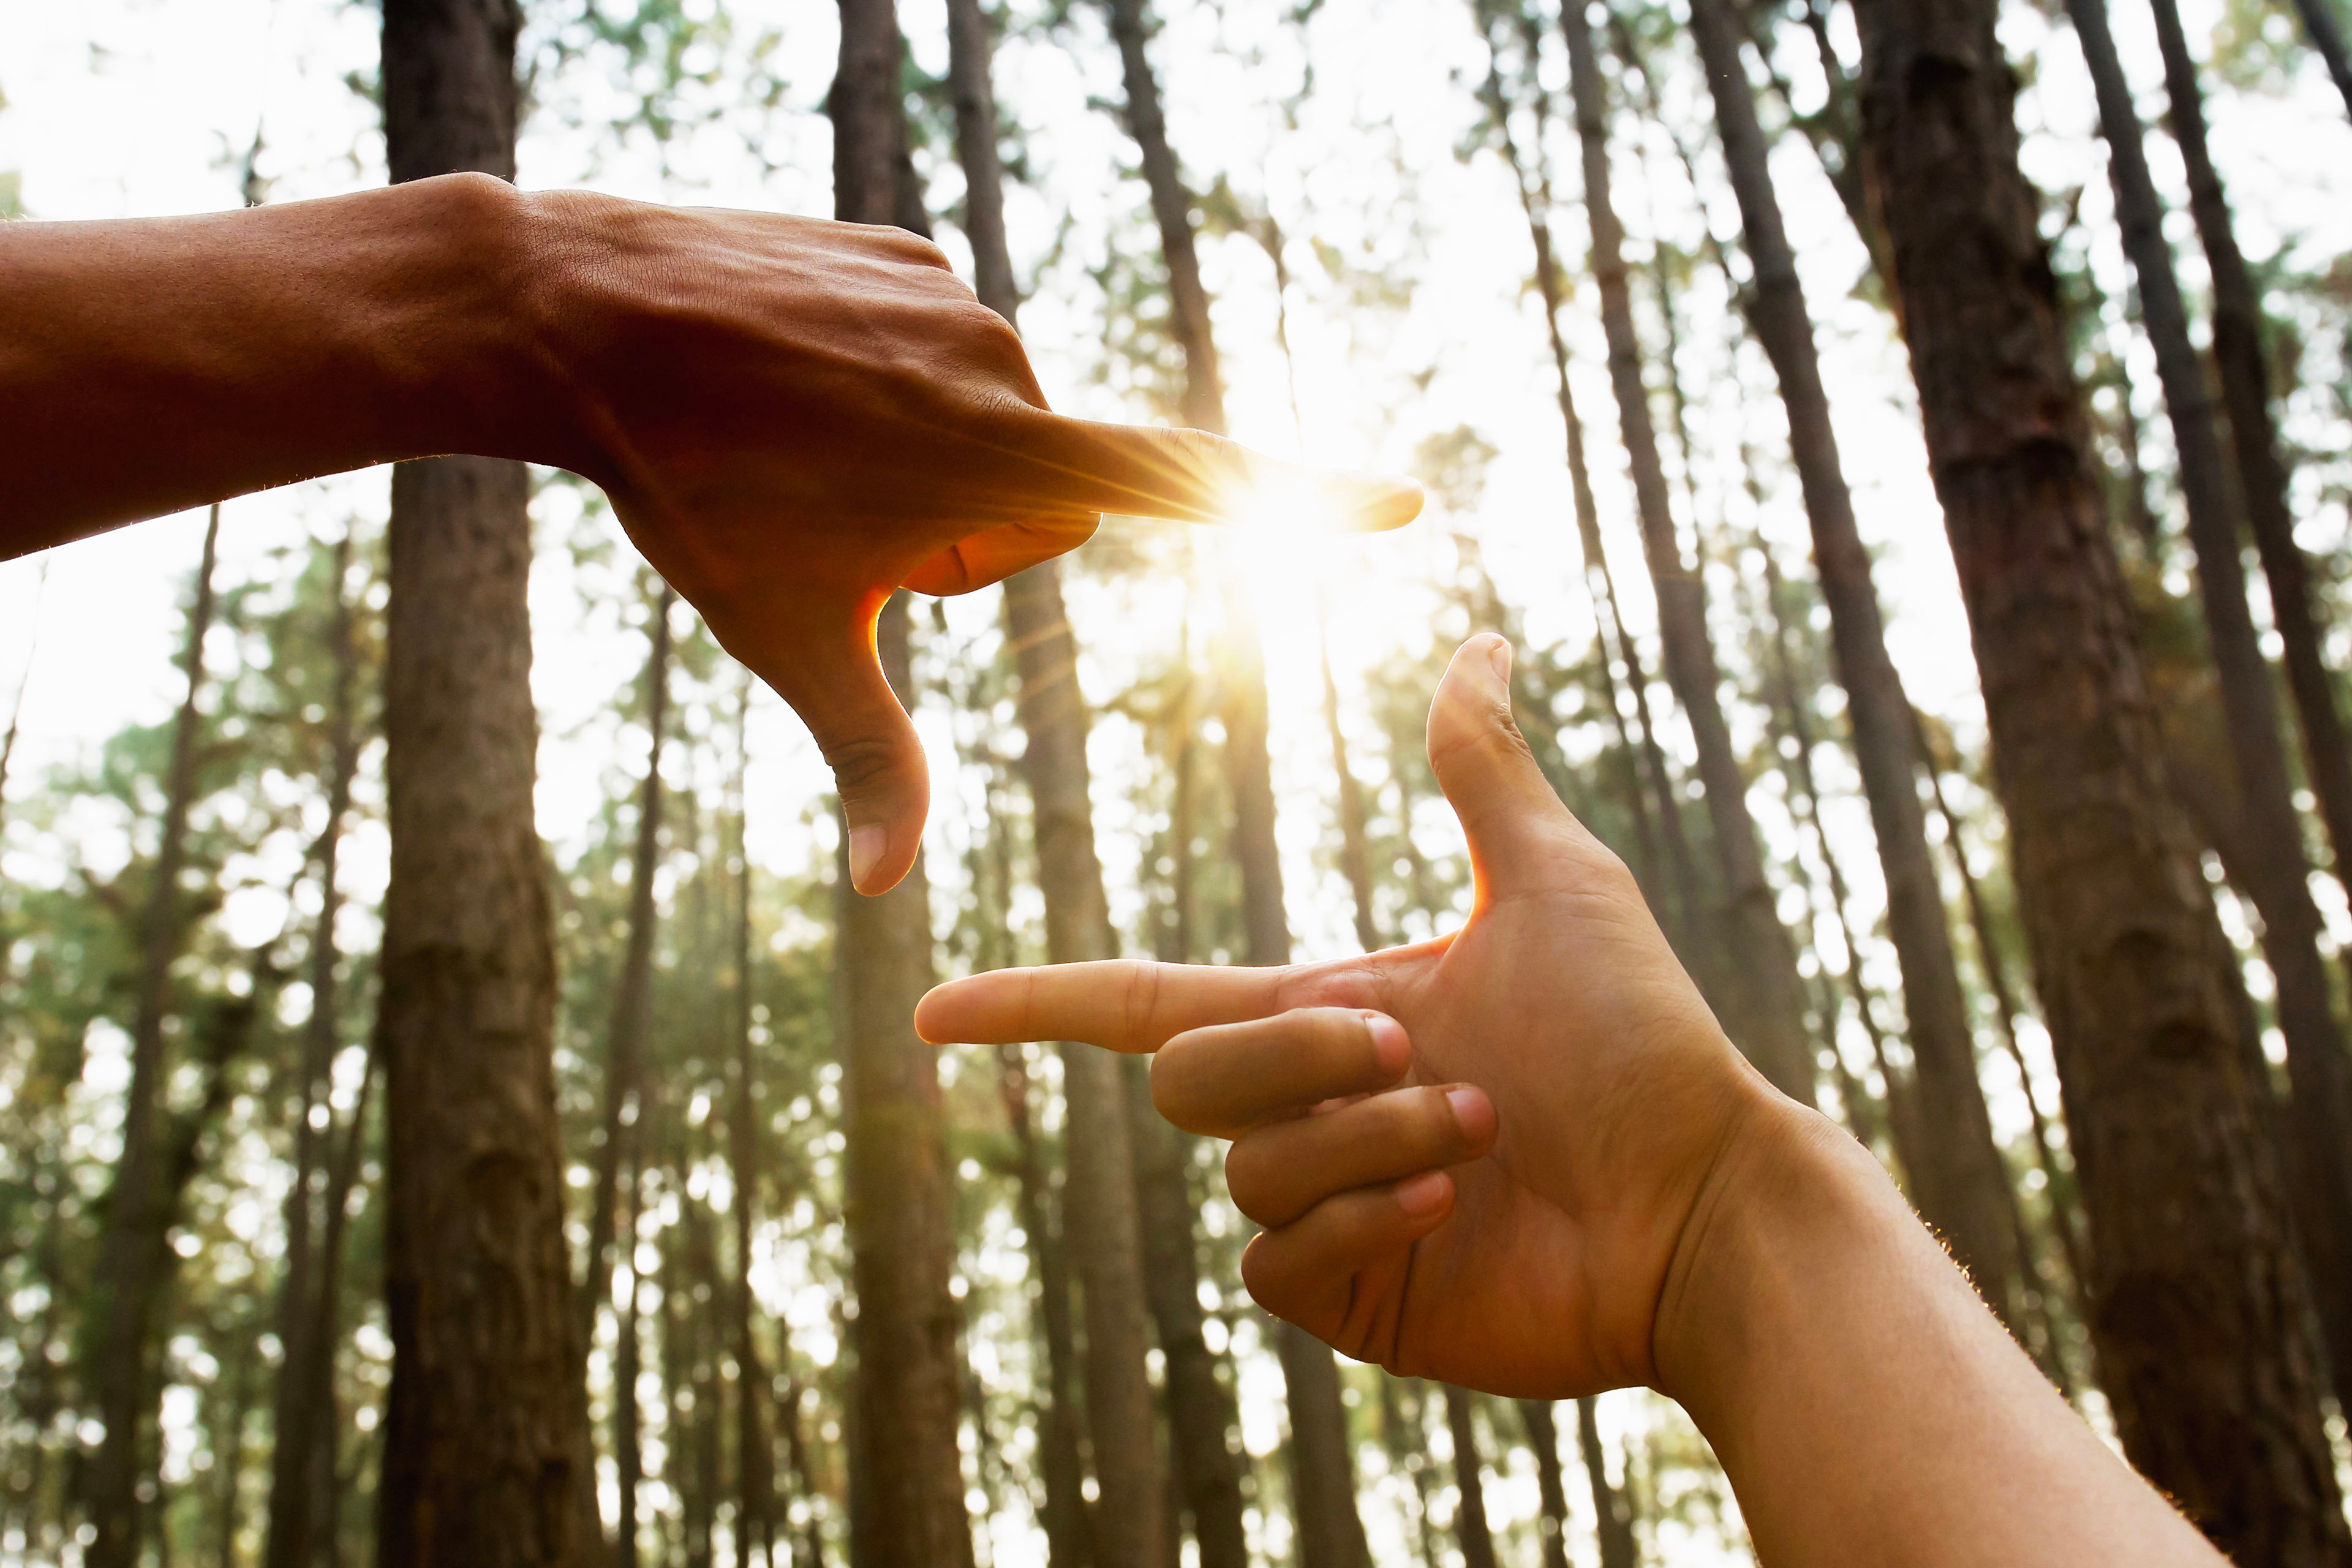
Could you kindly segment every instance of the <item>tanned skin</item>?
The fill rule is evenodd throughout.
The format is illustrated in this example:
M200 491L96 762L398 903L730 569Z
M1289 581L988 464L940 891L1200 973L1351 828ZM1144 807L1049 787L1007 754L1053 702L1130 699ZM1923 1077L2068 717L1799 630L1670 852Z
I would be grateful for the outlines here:
M1868 1153L1828 1120L1777 1093L1736 1051L1669 949L1624 866L1565 809L1537 768L1509 715L1507 645L1484 635L1457 652L1431 710L1428 755L1466 834L1477 887L1472 915L1452 936L1356 958L1263 970L1122 963L995 972L942 985L921 1004L917 1026L931 1041L1081 1040L1128 1052L1151 1052L1154 1101L1180 1127L1234 1140L1225 1166L1233 1201L1265 1228L1244 1254L1244 1281L1265 1310L1386 1369L1516 1397L1551 1399L1645 1384L1683 1403L1723 1461L1762 1562L1810 1565L2218 1564L2220 1555L2076 1416L2011 1339Z
M453 452L510 458L567 468L602 486L645 557L698 607L719 642L802 713L835 772L851 830L852 880L869 894L896 884L914 859L929 793L922 754L872 652L872 626L892 589L966 593L1084 542L1104 512L1213 521L1266 486L1311 495L1339 527L1395 528L1419 511L1418 486L1293 469L1204 433L1094 425L1051 413L1015 335L952 274L938 247L901 230L750 212L663 207L584 194L527 195L486 175L458 174L349 196L187 218L0 226L0 428L9 432L8 485L0 495L0 559L274 485L384 462Z

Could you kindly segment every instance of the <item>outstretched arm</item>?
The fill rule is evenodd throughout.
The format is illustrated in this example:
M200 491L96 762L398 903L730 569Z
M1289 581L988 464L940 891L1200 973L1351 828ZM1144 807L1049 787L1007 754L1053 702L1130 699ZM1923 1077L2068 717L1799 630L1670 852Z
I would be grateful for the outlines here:
M1791 1564L2218 1564L2221 1558L2071 1412L2000 1327L1868 1154L1826 1119L1781 1097L1739 1058L1669 950L1623 867L1561 807L1509 718L1506 645L1486 636L1458 652L1431 711L1430 758L1467 835L1478 889L1471 920L1451 938L1337 963L1255 971L1118 963L982 974L934 990L917 1015L929 1040L1077 1039L1154 1057L1154 1102L1180 1126L1234 1139L1226 1169L1234 1203L1265 1227L1244 1256L1244 1279L1261 1304L1360 1360L1520 1398L1556 1398L1646 1384L1683 1403L1722 1458L1763 1562Z
M8 488L0 500L0 559L267 486L386 461L451 452L519 458L568 468L603 486L641 551L702 613L718 638L803 714L837 772L850 823L886 830L856 879L869 892L892 885L911 863L929 794L919 750L871 651L873 621L891 589L967 592L1083 542L1104 511L1214 521L1253 489L1280 489L1339 527L1397 527L1419 510L1418 487L1294 469L1202 433L1099 426L1051 414L1013 331L953 278L937 247L903 231L755 213L660 207L582 194L525 195L484 175L454 175L355 195L198 217L0 226L0 427L9 435Z

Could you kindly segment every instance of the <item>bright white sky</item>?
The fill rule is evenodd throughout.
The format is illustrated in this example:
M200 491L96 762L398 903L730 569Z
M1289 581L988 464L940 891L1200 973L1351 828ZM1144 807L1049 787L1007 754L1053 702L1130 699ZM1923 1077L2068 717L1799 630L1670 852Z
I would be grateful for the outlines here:
M1409 307L1355 309L1297 246L1290 310L1304 426L1294 425L1275 334L1270 266L1249 240L1205 242L1235 435L1279 454L1400 469L1430 432L1471 425L1500 451L1470 526L1535 640L1590 637L1539 318L1521 291L1532 263L1524 221L1498 159L1456 160L1486 54L1460 0L1327 0L1307 29L1317 89L1286 131L1277 101L1297 91L1300 36L1276 7L1162 2L1171 17L1157 46L1175 143L1196 186L1223 174L1286 225L1416 281ZM375 10L342 0L86 0L69 6L0 0L0 170L20 170L24 206L39 220L202 212L236 205L239 159L260 128L273 201L322 196L382 182L382 136L345 77L373 70ZM1972 738L1981 728L1967 634L1911 409L1906 364L1881 314L1848 295L1862 253L1809 151L1792 142L1774 166L1797 240L1865 538L1877 547L1894 655L1915 697ZM122 727L171 710L182 586L196 558L204 519L192 513L0 566L0 703L31 661L15 795ZM1101 293L1087 277L1115 232L1130 257L1150 244L1122 136L1087 100L1117 98L1117 68L1092 11L1067 37L1010 43L996 72L1004 110L1027 129L1033 183L1011 193L1014 252L1025 276L1068 236L1023 321L1055 406L1097 417L1138 417L1135 402L1095 377L1102 357ZM564 123L614 112L621 92L595 66L548 80L520 153L524 185L588 184L637 197L829 213L829 132L818 108L833 69L835 17L828 0L740 0L736 38L776 31L786 100L772 114L714 89L719 117L660 154ZM1391 649L1429 641L1427 574L1451 554L1430 527L1334 547L1228 537L1259 591L1267 638L1293 922L1309 953L1348 945L1347 917L1310 859L1329 812L1307 581L1329 586L1341 688L1360 708L1360 674ZM2216 146L2252 254L2339 255L2352 243L2352 127L2315 69L2275 97L2223 92L2211 100ZM544 829L561 854L580 841L614 764L605 704L643 658L640 638L583 607L554 525L533 588ZM1751 515L1729 472L1742 434L1769 451L1784 438L1780 412L1750 353L1744 385L1724 374L1725 300L1709 279L1683 302L1684 374L1696 400L1703 517ZM2009 46L2036 65L2021 108L2031 172L2050 190L2083 184L2088 223L2109 216L2089 90L2071 37L2012 5ZM385 512L381 470L230 502L224 534L224 577L265 574L271 549ZM1650 614L1589 289L1571 305L1576 374L1616 577L1642 625ZM778 868L824 851L795 823L826 782L796 721L771 701L754 729L754 851ZM1139 668L1133 628L1165 647L1177 597L1132 584L1076 591L1087 689L1100 699ZM1619 205L1636 237L1663 230L1694 245L1698 223L1671 146L1620 147ZM2161 111L2160 78L2144 8L2122 4L2116 20L2150 121ZM1862 902L1879 898L1863 807L1849 797L1832 815ZM1791 483L1768 497L1759 521L1793 569L1806 550ZM915 56L934 71L946 60L941 0L903 0ZM1556 124L1550 146L1564 252L1581 252L1572 157ZM1685 68L1665 82L1672 112L1693 145L1705 142L1705 93ZM944 835L955 833L948 730L928 719ZM1127 808L1102 805L1110 871L1132 886ZM2110 297L2122 298L2126 274L2104 227L2092 253ZM1133 738L1108 725L1097 746L1111 775L1134 763ZM995 612L988 595L952 606L958 633L981 637ZM12 875L51 874L27 838L12 834ZM2319 514L2305 525L2315 549L2340 543L2346 520ZM2184 0L2192 38L2210 31L2218 0ZM2014 1089L1993 1082L2000 1121L2022 1126ZM1737 230L1727 192L1707 193L1717 234ZM2159 177L2179 192L2177 158L2152 139ZM949 169L934 189L942 207L960 184ZM2142 413L2158 413L2144 354ZM1891 990L1891 956L1864 955Z

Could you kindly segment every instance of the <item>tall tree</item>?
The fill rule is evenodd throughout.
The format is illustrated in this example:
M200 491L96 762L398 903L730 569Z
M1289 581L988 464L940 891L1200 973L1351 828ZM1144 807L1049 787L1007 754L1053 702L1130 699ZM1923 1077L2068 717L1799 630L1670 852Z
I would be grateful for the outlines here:
M1163 1489L1153 1393L1147 1362L1150 1337L1124 1070L1118 1058L1083 1045L1066 1044L1060 1051L1067 1107L1062 1233L1076 1268L1086 1318L1086 1403L1097 1489L1093 1549L1099 1568L1151 1568L1164 1555ZM1057 563L1048 561L1018 574L1004 584L1003 612L1019 676L1019 710L1027 742L1020 767L1032 798L1039 884L1045 901L1048 960L1057 963L1111 958L1118 950L1094 837L1087 744L1090 721L1077 680L1076 641L1066 618ZM1017 301L1004 235L985 20L975 0L957 0L950 15L951 92L958 106L959 154L968 178L966 209L982 301L1017 329Z
M2190 209L2208 262L2211 289L2212 361L2220 382L2241 498L2267 582L2273 623L2280 637L2288 682L2300 724L2306 771L2332 847L2339 880L2347 877L2347 857L2352 857L2352 753L2322 650L2323 636L2305 555L2294 542L2287 475L2271 404L2272 381L2263 342L2263 297L2237 242L2233 216L2208 145L2202 92L2175 0L2151 0L2167 83L2170 130L2186 166Z
M158 1394L153 1378L153 1315L169 1267L165 1152L157 1123L165 1068L165 1026L173 1010L171 970L184 941L186 917L180 886L197 775L196 746L203 720L198 705L205 683L204 644L213 621L221 507L211 508L188 613L182 664L186 690L174 719L156 852L139 926L140 960L121 1145L89 1307L89 1370L104 1431L85 1481L89 1521L94 1531L88 1559L94 1568L131 1568L140 1558L141 1512L138 1494L148 1425Z
M847 1172L846 1213L857 1313L851 1336L856 1352L852 1468L852 1518L862 1568L967 1568L973 1559L958 1436L961 1406L950 1183L936 1051L914 1033L912 1009L935 979L928 878L920 858L898 888L872 899L857 894L847 881L845 824L839 886ZM834 128L836 217L929 232L910 161L900 79L905 49L893 0L840 0L840 61L827 105ZM885 672L902 707L913 703L909 616L903 591L882 607L876 639Z
M1143 0L1108 0L1110 30L1120 55L1127 129L1137 142L1168 272L1171 328L1185 364L1181 416L1192 427L1222 434L1226 417L1206 294L1199 268L1192 196L1184 185L1167 133L1159 85L1149 58ZM1223 649L1226 767L1234 805L1234 853L1242 869L1245 961L1252 965L1279 965L1291 958L1291 936L1284 909L1267 741L1268 723L1261 637L1244 588L1230 580L1224 585L1225 632ZM1276 1324L1275 1336L1288 1394L1294 1507L1302 1568L1356 1568L1370 1556L1356 1504L1352 1459L1336 1362L1329 1348L1287 1322Z
M733 1276L728 1295L730 1343L734 1361L736 1510L732 1533L736 1568L751 1568L755 1542L762 1555L763 1568L774 1568L776 1544L773 1454L764 1414L772 1391L755 1332L757 1304L751 1279L757 1206L764 1162L760 1133L754 1038L751 924L753 870L749 850L746 776L751 679L747 672L738 696L734 776L731 782L735 890L732 963L735 1009L728 1111L728 1150L734 1249Z
M1567 1504L1553 1403L1542 1400L1520 1400L1517 1405L1538 1468L1541 1568L1569 1568L1566 1543Z
M2289 1164L2305 1258L2340 1396L2352 1393L2352 1074L2318 943L2324 924L2310 888L2301 823L2294 807L2270 672L2246 597L2239 494L2225 458L2204 363L2194 346L2132 95L2107 23L2105 0L2066 0L2095 83L2126 250L2137 282L2142 318L2157 360L2178 458L2178 476L2237 788L2239 854L2233 868L2262 917L2262 947L2274 977L2274 1013L2286 1047L2295 1157Z
M1443 1395L1453 1453L1457 1489L1454 1529L1465 1568L1495 1568L1497 1561L1485 1500L1482 1459L1476 1437L1472 1396L1465 1391L1451 1384L1443 1385Z
M393 865L384 906L378 1029L386 1078L387 1162L386 1293L394 1363L378 1496L378 1562L389 1568L461 1559L484 1564L576 1563L594 1549L586 1411L563 1231L563 1191L551 1060L554 977L547 881L532 804L537 730L530 692L529 473L520 462L456 456L404 464L394 473L384 727ZM519 100L513 50L521 18L518 0L385 0L382 73L388 161L395 183L468 169L511 179Z
M642 1089L643 1060L652 1018L653 950L658 923L654 888L662 839L665 796L661 762L668 725L672 592L666 584L648 608L648 652L642 677L643 720L648 737L647 765L639 787L631 857L626 937L606 1029L601 1138L597 1151L585 1266L578 1296L579 1332L583 1344L593 1342L597 1314L612 1296L616 1224L623 1176L644 1110ZM615 1396L631 1401L635 1395L624 1388Z
M2160 731L2138 666L2087 449L2088 434L2032 188L2019 167L2011 74L1998 40L1993 0L1860 0L1864 149L1874 198L1889 229L1930 462L1969 613L2026 922L2091 1231L2090 1326L2126 1453L2240 1561L2342 1563L2347 1531L2317 1407L2317 1356L2282 1187L2230 995L2233 961L2160 763Z
M1596 1399L1590 1395L1576 1400L1580 1457L1585 1469L1594 1509L1601 1568L1635 1568L1639 1557L1633 1522L1633 1510L1623 1488L1610 1479L1597 1424Z
M318 1247L325 1221L318 1188L331 1186L328 1160L331 1122L326 1113L333 1058L340 1042L340 960L334 928L341 909L340 851L358 764L359 738L353 713L358 657L347 578L352 541L348 528L331 554L333 680L329 716L331 766L325 821L314 849L320 900L308 953L310 1011L303 1031L296 1114L293 1185L287 1198L285 1255L276 1318L281 1361L273 1396L271 1470L265 1568L308 1568L314 1555L319 1447L332 1431L325 1421L331 1395L332 1337L317 1331L332 1319L322 1319Z
M1886 891L1886 930L1902 971L1906 1037L1914 1060L1916 1146L1906 1156L1915 1201L1998 1313L2017 1327L2022 1309L2018 1234L2008 1181L1986 1108L1941 889L1927 838L1909 702L1885 645L1884 622L1838 449L1807 305L1769 167L1768 151L1742 55L1740 30L1727 0L1691 0L1691 26L1707 79L1754 278L1743 301L1749 326L1775 370L1789 426L1790 451L1811 529L1814 563L1843 690L1854 755L1874 825Z
M2292 0L2293 7L2302 22L2309 43L2321 57L2332 80L2345 100L2347 114L2352 114L2352 50L2347 49L2344 29L2331 0Z
M1794 949L1778 914L1741 770L1720 700L1721 676L1708 629L1703 578L1684 560L1656 441L1622 253L1622 231L1612 202L1609 163L1609 113L1590 23L1584 9L1569 5L1559 18L1570 53L1570 81L1582 156L1585 202L1612 376L1649 569L1654 584L1666 674L1692 729L1718 868L1724 879L1728 955L1726 994L1732 1036L1778 1089L1804 1104L1814 1103L1814 1070Z

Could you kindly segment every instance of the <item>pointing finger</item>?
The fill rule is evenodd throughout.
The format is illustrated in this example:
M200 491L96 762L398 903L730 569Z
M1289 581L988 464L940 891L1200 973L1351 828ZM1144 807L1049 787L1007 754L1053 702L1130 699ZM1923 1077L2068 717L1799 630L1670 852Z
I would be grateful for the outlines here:
M914 1018L919 1036L929 1042L1014 1043L1036 1040L1075 1040L1129 1053L1154 1052L1173 1035L1205 1025L1257 1016L1277 1009L1282 984L1296 970L1175 965L1136 961L1107 961L986 973L942 984L924 997Z
M1035 426L1033 455L1060 473L1056 492L1069 506L1124 515L1328 531L1376 531L1402 527L1421 512L1423 494L1417 481L1307 467L1269 458L1222 437L1198 430L1119 426L1043 416Z

